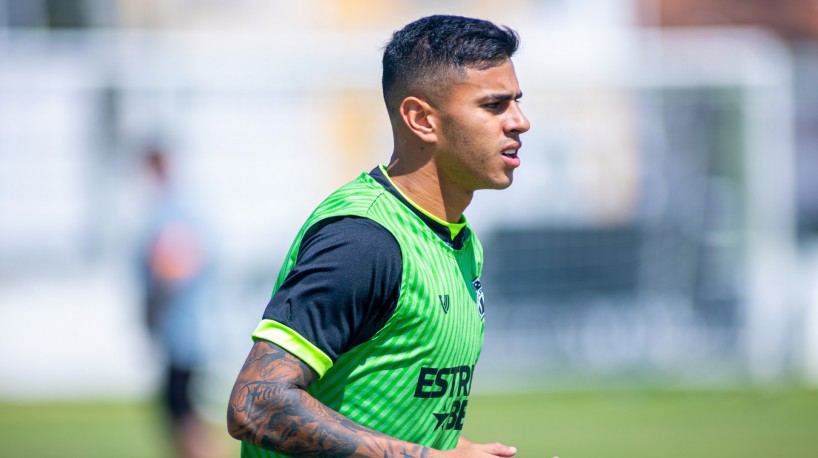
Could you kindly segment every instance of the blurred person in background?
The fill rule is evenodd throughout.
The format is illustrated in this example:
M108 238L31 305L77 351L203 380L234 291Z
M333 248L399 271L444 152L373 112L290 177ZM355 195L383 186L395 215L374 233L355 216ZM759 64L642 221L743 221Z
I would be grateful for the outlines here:
M506 189L511 183L514 169L519 166L520 135L530 127L518 104L521 94L511 59L520 41L515 31L482 20L453 16L431 16L415 21L395 33L383 53L383 90L395 142L390 162L360 176L328 197L305 223L288 253L262 320L253 334L254 344L234 386L228 408L228 427L232 436L242 441L242 457L312 456L355 457L511 457L517 449L500 443L475 444L461 436L473 371L483 344L484 307L481 281L482 248L462 214L477 189Z
M210 254L201 224L175 192L170 176L168 155L162 147L153 146L144 154L145 165L155 190L148 227L140 256L144 311L147 328L161 355L163 365L162 384L162 405L169 419L175 448L179 457L188 458L213 456L214 450L206 426L194 410L192 386L204 359L202 324L208 298L208 285L210 281Z

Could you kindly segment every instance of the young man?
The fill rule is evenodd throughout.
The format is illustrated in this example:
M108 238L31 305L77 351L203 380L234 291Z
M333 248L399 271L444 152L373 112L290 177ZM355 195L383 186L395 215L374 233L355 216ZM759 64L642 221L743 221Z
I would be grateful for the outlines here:
M253 336L255 343L234 386L228 409L228 427L232 436L243 441L242 457L309 456L346 457L510 457L517 451L503 444L473 444L460 436L473 373L482 345L484 326L483 293L479 278L482 267L482 248L462 215L476 189L504 189L511 184L514 169L519 166L520 137L530 126L518 105L521 94L511 59L519 44L515 31L480 20L451 16L431 16L415 21L394 34L383 55L383 92L394 135L394 150L388 166L377 168L334 192L313 213L298 234L279 275L272 298Z

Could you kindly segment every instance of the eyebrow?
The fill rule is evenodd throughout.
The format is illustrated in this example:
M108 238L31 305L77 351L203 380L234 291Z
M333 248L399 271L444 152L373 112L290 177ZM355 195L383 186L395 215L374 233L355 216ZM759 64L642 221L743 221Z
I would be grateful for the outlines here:
M514 94L502 93L504 94L491 94L481 98L478 102L483 103L490 101L508 101L520 99L523 95L521 91L520 93Z

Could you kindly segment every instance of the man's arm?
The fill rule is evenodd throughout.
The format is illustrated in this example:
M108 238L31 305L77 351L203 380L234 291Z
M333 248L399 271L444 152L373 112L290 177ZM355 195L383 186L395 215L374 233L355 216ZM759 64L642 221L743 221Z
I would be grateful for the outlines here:
M317 378L317 374L298 358L274 344L264 340L258 340L254 345L236 381L229 402L227 419L229 432L234 438L295 457L320 456L324 457L401 458L510 457L516 453L516 449L500 444L470 444L444 452L396 439L358 424L327 407L304 391Z

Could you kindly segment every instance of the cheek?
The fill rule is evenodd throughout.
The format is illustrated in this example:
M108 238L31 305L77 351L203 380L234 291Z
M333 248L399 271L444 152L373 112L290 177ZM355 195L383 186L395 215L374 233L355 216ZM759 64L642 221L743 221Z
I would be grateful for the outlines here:
M485 123L473 122L474 123L453 125L452 135L452 139L461 145L469 145L473 147L482 145L485 149L485 144L489 135L487 131L487 126Z
M458 122L451 119L443 125L447 134L445 149L464 166L484 164L490 160L490 153L497 148L490 132L490 121L474 117L467 122Z
M468 169L485 164L488 158L485 152L485 146L478 137L479 133L461 131L452 139L456 144L452 145L454 155L460 163L462 167Z

